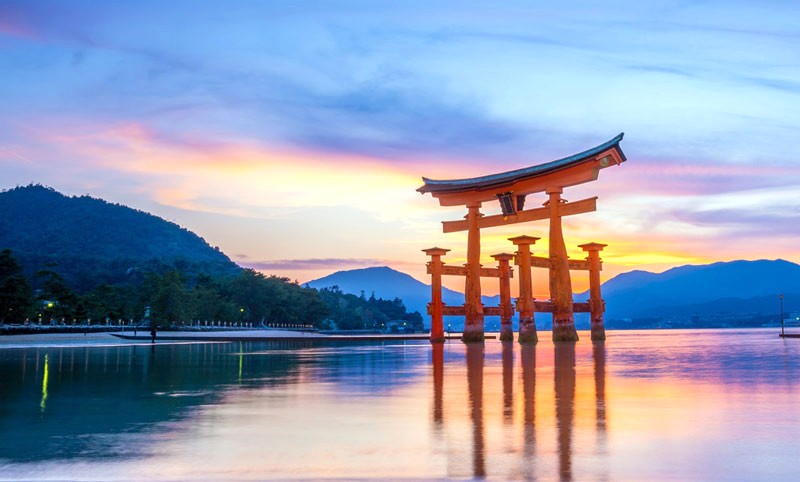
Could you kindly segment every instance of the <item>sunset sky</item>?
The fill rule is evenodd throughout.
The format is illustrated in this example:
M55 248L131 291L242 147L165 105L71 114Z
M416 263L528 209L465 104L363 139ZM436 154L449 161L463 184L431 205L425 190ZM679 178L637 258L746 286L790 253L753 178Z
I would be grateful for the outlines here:
M800 3L793 1L663 1L473 2L451 1L123 2L6 0L0 3L0 189L38 182L70 195L86 194L153 213L191 229L242 265L304 281L341 270L386 264L425 281L423 248L438 246L453 249L446 261L457 264L465 260L465 235L441 233L440 220L461 219L464 208L441 208L433 198L416 193L422 178L464 178L538 164L588 149L625 131L622 147L629 162L601 171L599 181L565 190L567 200L599 195L598 212L567 218L564 234L574 257L584 257L576 245L592 241L605 243L603 280L632 268L659 271L678 265L738 259L781 258L800 263ZM523 233L546 238L546 222L484 231L485 265L493 253L513 250L506 238ZM527 207L545 201L531 195Z

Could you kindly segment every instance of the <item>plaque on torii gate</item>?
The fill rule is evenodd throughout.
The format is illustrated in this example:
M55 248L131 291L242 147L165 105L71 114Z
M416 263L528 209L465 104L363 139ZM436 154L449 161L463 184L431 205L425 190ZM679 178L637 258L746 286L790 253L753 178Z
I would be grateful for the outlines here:
M561 159L515 170L468 179L434 180L423 177L424 185L416 190L422 194L429 193L438 200L441 206L466 206L467 212L464 220L443 221L444 233L468 231L467 260L465 267L465 292L463 341L479 341L484 339L484 308L481 301L480 229L539 220L549 220L549 267L550 308L553 318L553 341L577 341L574 319L570 266L562 230L561 217L596 211L596 197L570 202L561 197L564 188L597 180L600 169L620 164L627 159L619 145L623 137L622 133L609 141L580 153ZM547 194L547 201L540 208L524 209L527 195L540 192ZM498 200L503 214L483 216L480 211L482 203ZM600 266L597 254L596 243L590 243L591 266ZM591 302L593 321L602 304L601 299Z

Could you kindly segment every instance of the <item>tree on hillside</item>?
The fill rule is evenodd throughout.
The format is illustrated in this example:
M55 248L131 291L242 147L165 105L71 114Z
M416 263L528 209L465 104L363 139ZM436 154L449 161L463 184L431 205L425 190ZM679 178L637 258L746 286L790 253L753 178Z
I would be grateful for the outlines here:
M102 284L116 285L129 284L134 290L144 274L151 271L162 273L176 269L192 278L202 273L221 277L235 275L240 269L225 254L210 246L199 236L173 223L141 211L84 196L68 197L44 186L29 185L0 193L0 246L12 249L34 289L40 288L35 275L37 271L50 269L47 263L57 263L59 274L70 288L80 294L86 294Z
M46 269L36 273L41 288L37 299L40 303L42 308L41 314L44 319L71 320L74 315L75 308L79 300L78 296L69 288L60 274L54 270L57 265L53 263L49 263Z
M167 325L173 323L180 323L192 320L191 298L184 286L184 282L179 271L170 271L162 276L156 293L151 305L151 320L156 325Z
M224 298L221 293L223 289L224 283L218 280L214 280L208 275L203 274L198 276L194 288L190 291L191 301L193 308L193 318L197 320L206 322L223 320L226 321L236 321L241 319L241 313L232 301Z
M318 291L312 288L303 288L294 283L299 288L297 302L300 308L300 312L305 323L311 324L320 329L328 329L332 328L327 321L329 313L329 309L322 299L319 295Z
M31 288L20 267L9 249L4 249L0 254L0 321L8 323L20 323L29 317L33 302Z
M83 297L81 305L85 308L87 318L93 323L102 323L106 319L114 320L134 318L133 308L134 302L131 298L135 292L133 290L124 288L119 286L113 286L106 284L102 284ZM76 318L80 318L76 312Z
M263 323L279 323L306 324L318 326L327 315L327 308L318 295L316 290L301 287L298 283L290 282L288 278L273 276L266 276L252 269L244 269L236 278L231 279L223 293L240 309L243 321L256 324Z
M319 295L322 301L327 305L329 312L328 318L339 330L386 330L390 322L405 322L408 330L420 331L424 329L421 316L418 312L408 313L404 304L399 298L388 300L375 297L373 292L368 299L363 291L359 296L342 292L338 286L319 289Z

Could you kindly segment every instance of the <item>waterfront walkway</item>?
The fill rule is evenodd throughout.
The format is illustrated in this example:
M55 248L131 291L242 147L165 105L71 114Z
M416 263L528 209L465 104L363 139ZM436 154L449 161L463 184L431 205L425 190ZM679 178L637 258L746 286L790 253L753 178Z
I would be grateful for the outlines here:
M206 331L202 332L180 331L159 331L156 340L169 341L276 341L299 340L360 341L403 340L429 340L431 334L425 333L403 334L387 334L375 333L365 334L351 333L343 334L278 330L248 330L238 331ZM113 336L127 340L150 341L149 331L140 331L135 338L131 332L123 333L112 333ZM447 338L460 339L461 333L452 333Z
M428 340L430 335L426 333L406 334L325 334L314 332L304 332L271 329L263 330L201 331L158 331L155 344L180 343L227 342L293 341L297 340L316 341L343 341ZM138 330L135 337L132 331L91 333L46 333L0 336L0 349L9 348L101 346L111 346L150 343L150 330ZM451 333L447 338L460 339L461 333Z

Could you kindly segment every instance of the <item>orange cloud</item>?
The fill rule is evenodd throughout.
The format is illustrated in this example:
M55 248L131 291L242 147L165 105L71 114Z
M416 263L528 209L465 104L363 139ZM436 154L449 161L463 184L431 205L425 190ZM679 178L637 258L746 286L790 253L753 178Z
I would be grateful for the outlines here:
M414 188L418 182L417 176L374 159L331 153L319 153L288 149L268 148L249 141L210 142L202 140L169 138L141 124L124 123L105 126L83 126L69 130L45 130L39 133L40 137L82 157L97 168L127 172L149 178L155 187L155 195L160 203L183 209L219 212L220 205L236 205L236 209L224 211L229 214L262 216L258 208L350 205L384 217L416 199ZM221 197L228 200L222 203L204 202L204 199L219 201Z
M269 242L247 240L230 233L218 235L229 243L213 242L229 252L245 252L260 260L322 258L367 258L404 260L408 265L398 268L426 281L424 248L436 246L452 249L444 261L455 266L466 262L466 233L443 234L440 221L463 218L464 207L444 208L429 196L422 196L414 190L421 185L420 174L452 177L452 166L417 160L397 164L378 158L266 146L252 140L203 138L194 135L165 133L138 122L97 124L54 118L38 122L33 134L41 144L50 146L71 165L58 164L59 169L84 170L87 185L97 186L107 172L132 181L141 197L206 218L209 212L244 220L281 220L303 226L289 242L280 236ZM752 167L692 166L659 166L672 174L659 186L657 168L632 162L605 172L597 182L567 189L564 195L569 201L599 195L597 212L564 218L564 231L569 257L582 260L586 255L577 245L592 241L609 244L601 255L604 261L603 281L633 268L659 272L680 264L700 264L720 260L786 257L800 258L796 237L754 231L743 240L737 220L743 212L759 219L761 208L790 217L796 210L796 194L793 187L753 187L735 192L683 192L669 185L671 178L729 174L738 180L733 187L745 189L747 175L762 172ZM483 265L494 266L491 254L515 251L508 238L522 234L541 237L533 249L535 255L548 256L548 221L523 224L482 231ZM323 216L331 216L344 206L348 216L365 216L357 231L341 234L341 223L326 222L328 231L319 231L320 219L309 217L308 206L331 207ZM547 298L547 274L534 271L534 291L537 298ZM204 236L222 229L209 219L195 221ZM798 168L770 166L777 178L796 176ZM584 291L588 286L584 273L573 273L574 291ZM468 164L458 177L485 174L487 168ZM492 279L483 281L484 293L495 294L498 289ZM463 280L446 279L445 286L463 291ZM531 195L527 206L541 205L545 196ZM497 214L499 207L488 204L483 207L484 214ZM306 279L307 273L285 273L288 277ZM324 242L335 234L336 242Z

